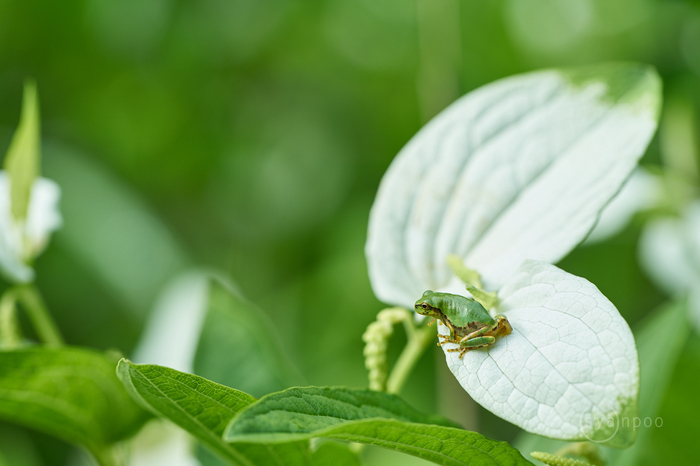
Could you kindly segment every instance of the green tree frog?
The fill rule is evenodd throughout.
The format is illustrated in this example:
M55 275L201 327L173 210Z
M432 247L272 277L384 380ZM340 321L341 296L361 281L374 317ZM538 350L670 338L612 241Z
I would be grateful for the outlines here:
M451 330L449 335L437 335L445 340L438 343L439 346L449 343L459 344L459 348L446 350L450 352L460 352L460 360L467 351L485 347L493 344L498 336L509 335L512 331L512 327L505 316L499 315L492 317L486 309L478 302L472 299L462 296L448 293L429 291L424 292L422 296L415 304L415 309L419 314L429 316L440 321Z

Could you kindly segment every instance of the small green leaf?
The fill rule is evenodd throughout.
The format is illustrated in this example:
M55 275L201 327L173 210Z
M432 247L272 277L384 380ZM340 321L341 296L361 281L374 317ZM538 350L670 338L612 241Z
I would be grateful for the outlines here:
M136 399L155 413L168 419L187 431L229 463L239 465L275 464L284 465L308 464L310 460L308 442L297 442L273 447L243 444L233 446L223 442L221 437L225 427L230 420L238 411L255 402L255 398L245 393L210 381L198 376L155 365L138 365L122 359L117 368L117 374L132 395Z
M479 289L484 288L479 273L475 270L467 268L464 264L461 257L454 254L449 254L447 257L447 264L455 275L466 284Z
M110 445L133 434L147 418L147 414L134 403L114 374L114 360L100 353L84 349L63 347L59 348L34 347L25 349L0 352L0 418L38 430L86 447L98 457L103 456Z
M4 167L8 174L10 182L11 213L18 222L26 219L31 191L34 181L39 175L40 153L40 131L39 104L36 84L32 81L27 81L24 88L23 103L19 124L15 132L5 158Z
M257 403L242 411L231 421L224 434L224 439L229 442L253 442L268 443L307 439L315 437L327 437L385 447L423 458L443 465L509 465L530 464L517 451L504 442L493 441L478 434L453 427L449 421L438 417L420 414L396 396L379 392L341 388L308 387L304 388L293 388L264 397Z

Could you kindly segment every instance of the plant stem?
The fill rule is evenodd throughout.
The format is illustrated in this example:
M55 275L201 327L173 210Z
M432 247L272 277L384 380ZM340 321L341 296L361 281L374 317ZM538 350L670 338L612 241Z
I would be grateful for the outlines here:
M17 347L21 341L21 338L16 316L16 293L12 290L7 290L0 299L0 346L4 349L9 349Z
M407 331L408 339L407 343L395 365L387 381L386 390L389 393L399 393L416 364L429 345L435 338L434 330L426 326L415 330L411 332Z
M49 346L62 346L64 341L52 317L48 311L36 287L33 284L17 285L15 288L17 298L24 308L40 340Z
M118 445L111 445L100 448L91 448L90 451L99 465L102 466L123 466L125 463L122 453Z

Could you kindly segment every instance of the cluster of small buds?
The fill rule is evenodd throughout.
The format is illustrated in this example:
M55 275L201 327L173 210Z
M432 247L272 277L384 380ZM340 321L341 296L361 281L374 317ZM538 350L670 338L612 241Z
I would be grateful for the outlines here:
M587 462L555 455L549 453L541 452L532 452L531 456L536 459L543 462L548 465L553 466L591 466L591 464Z
M370 390L384 391L388 374L387 357L387 349L388 341L393 332L393 325L411 318L411 313L402 308L388 308L379 312L375 321L368 326L362 337L365 343L365 347L363 352L365 359L365 366L368 371L369 383Z

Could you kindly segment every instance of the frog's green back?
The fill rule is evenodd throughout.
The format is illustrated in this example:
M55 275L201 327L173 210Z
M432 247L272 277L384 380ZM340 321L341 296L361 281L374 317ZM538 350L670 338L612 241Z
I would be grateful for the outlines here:
M433 296L434 303L438 306L446 316L455 327L465 327L471 322L478 322L487 325L493 325L495 321L484 307L478 302L472 299L462 296L448 293L442 293L436 292Z

